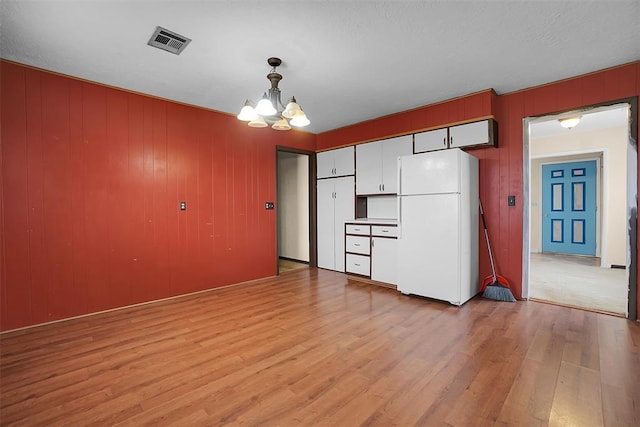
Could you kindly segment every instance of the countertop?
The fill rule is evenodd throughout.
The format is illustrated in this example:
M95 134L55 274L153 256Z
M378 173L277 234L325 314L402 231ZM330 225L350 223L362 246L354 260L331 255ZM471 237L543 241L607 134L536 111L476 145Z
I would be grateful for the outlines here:
M397 225L398 222L397 219L391 219L371 218L360 218L353 220L345 221L345 223L349 224L353 223L354 224L366 224L370 225L374 224L389 225Z

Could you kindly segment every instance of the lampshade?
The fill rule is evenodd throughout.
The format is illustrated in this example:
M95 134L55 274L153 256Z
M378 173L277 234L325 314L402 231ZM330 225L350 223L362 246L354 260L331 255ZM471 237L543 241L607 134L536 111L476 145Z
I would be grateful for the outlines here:
M581 116L577 116L575 117L571 117L560 119L559 120L560 125L565 128L567 129L571 129L577 125L580 121L581 120Z
M282 118L272 125L272 129L279 130L289 130L292 128L291 127L285 118Z
M252 121L256 119L257 119L258 115L255 111L253 107L251 106L251 102L248 100L246 100L245 103L240 112L237 116L238 119L244 121Z
M307 117L304 112L300 109L298 113L291 119L290 124L293 126L299 127L303 127L309 125L310 123L309 119Z
M265 127L270 125L274 130L290 130L291 126L302 127L309 125L310 121L302 110L295 97L291 97L285 108L281 100L281 92L278 86L283 77L276 69L282 62L281 58L271 57L266 60L272 68L267 77L272 85L253 109L253 105L248 99L237 116L239 120L250 122L247 124L252 127Z
M297 103L295 97L292 97L290 101L287 105L285 109L282 114L283 117L291 119L292 118L301 110L300 106Z
M271 116L277 113L277 111L265 93L262 98L258 103L255 109L256 113L262 116Z
M258 114L257 118L249 122L248 124L250 127L259 128L263 128L268 126L263 117L259 115Z

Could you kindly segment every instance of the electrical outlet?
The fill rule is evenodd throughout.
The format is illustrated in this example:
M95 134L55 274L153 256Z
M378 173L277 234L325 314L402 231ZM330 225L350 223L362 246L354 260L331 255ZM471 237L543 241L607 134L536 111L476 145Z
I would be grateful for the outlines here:
M511 195L509 196L508 197L508 206L515 206L516 204L516 197L512 195Z
M274 203L272 202L265 202L265 209L268 210L273 210L274 208Z
M179 205L179 208L181 211L185 211L187 207L186 201L181 201Z

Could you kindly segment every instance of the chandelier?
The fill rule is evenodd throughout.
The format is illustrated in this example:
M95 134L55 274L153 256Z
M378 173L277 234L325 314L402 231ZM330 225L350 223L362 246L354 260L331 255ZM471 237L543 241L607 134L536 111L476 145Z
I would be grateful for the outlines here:
M267 61L272 68L267 78L271 83L271 88L265 93L260 101L255 105L247 99L245 103L237 117L240 121L247 121L250 127L261 128L266 127L270 124L273 129L280 130L290 130L291 126L302 127L309 125L310 121L297 103L295 97L291 98L285 108L281 101L281 92L278 85L283 76L276 71L276 67L280 66L282 62L280 58L270 57Z

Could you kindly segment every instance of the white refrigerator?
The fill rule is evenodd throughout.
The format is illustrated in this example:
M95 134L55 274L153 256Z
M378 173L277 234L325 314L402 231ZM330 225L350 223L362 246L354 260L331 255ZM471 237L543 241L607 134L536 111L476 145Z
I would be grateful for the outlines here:
M445 301L455 305L461 305L479 292L478 273L478 237L479 233L478 212L478 159L458 148L398 157L398 233L398 290L405 294L412 294Z

